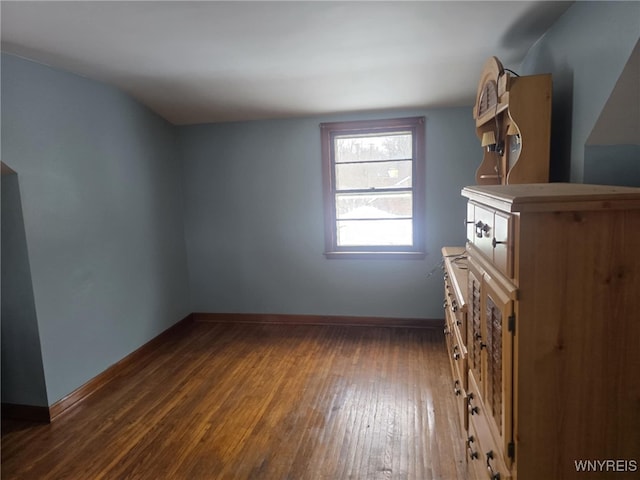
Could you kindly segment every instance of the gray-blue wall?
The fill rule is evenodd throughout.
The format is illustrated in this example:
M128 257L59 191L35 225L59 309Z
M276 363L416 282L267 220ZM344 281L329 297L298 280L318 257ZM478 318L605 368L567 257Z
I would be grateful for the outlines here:
M585 144L618 80L640 36L640 2L585 2L581 1L574 4L528 52L518 74L553 73L553 105L551 167L552 180L562 181L583 182L585 170ZM598 182L598 172L593 172L589 177L590 182Z
M48 405L41 351L26 241L18 179L16 174L2 174L1 179L1 302L1 383L2 403L28 405L44 407Z
M12 56L2 54L2 161L17 172L21 196L27 247L48 400L51 405L190 313L182 214L182 197L175 128L115 88Z
M640 187L640 145L587 145L585 148L585 154L584 183L596 183L608 185L619 185Z
M115 88L12 56L2 55L2 160L16 171L24 222L24 254L31 282L12 294L28 323L17 325L31 346L41 345L41 358L35 352L26 368L35 371L31 393L8 397L12 403L54 403L192 311L313 314L431 318L441 318L441 275L426 276L440 262L440 247L464 244L464 205L459 188L472 182L481 157L470 108L458 108L178 127L172 126ZM427 141L426 197L426 259L420 260L328 260L324 258L319 132L319 122L425 114ZM554 179L580 181L585 177L585 143L640 34L640 2L576 2L526 55L520 74L552 73L554 77L552 156ZM3 376L11 364L5 364L6 320L3 310ZM43 365L46 399L39 384L39 361ZM605 179L593 168L591 182ZM20 376L20 367L9 375Z
M427 279L427 273L440 262L442 245L464 245L465 204L459 193L463 186L472 183L481 155L470 107L380 114L353 115L191 126L179 128L185 195L185 226L191 290L191 304L195 312L227 312L375 316L409 318L443 318L441 272ZM324 257L323 208L319 126L320 122L405 116L426 115L426 246L428 254L425 260L329 260Z

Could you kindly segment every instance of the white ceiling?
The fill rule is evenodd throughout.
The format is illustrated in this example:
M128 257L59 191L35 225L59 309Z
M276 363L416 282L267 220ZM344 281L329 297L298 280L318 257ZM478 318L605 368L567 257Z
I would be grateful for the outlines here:
M186 124L300 116L353 111L472 105L480 71L486 59L495 54L507 68L516 68L530 47L569 6L571 2L528 1L470 2L400 1L318 2L291 1L287 2L147 1L115 2L80 1L13 2L1 1L2 50L117 86L174 124Z

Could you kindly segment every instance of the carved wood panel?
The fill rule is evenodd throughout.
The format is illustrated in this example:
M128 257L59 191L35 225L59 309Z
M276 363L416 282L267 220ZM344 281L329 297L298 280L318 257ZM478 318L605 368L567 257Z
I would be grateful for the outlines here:
M486 297L487 345L487 401L493 417L499 430L502 430L502 352L502 330L503 316L501 311L490 296Z

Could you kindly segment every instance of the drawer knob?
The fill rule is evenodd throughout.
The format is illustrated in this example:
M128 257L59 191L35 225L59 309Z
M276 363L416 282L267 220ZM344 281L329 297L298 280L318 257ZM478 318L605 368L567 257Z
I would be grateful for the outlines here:
M459 388L460 382L459 380L455 380L454 385L454 392L455 396L457 396L461 395L461 389Z
M479 413L479 409L477 406L473 406L471 402L472 401L474 397L473 393L469 393L467 397L468 409L469 414L471 415L475 415Z
M501 244L505 244L508 242L504 241L497 241L495 237L492 240L492 247L495 248L496 248L497 245Z
M478 221L475 225L475 233L478 238L488 237L491 229L491 226L481 221Z
M472 446L472 445L475 441L474 435L470 435L472 436L469 436L466 443L467 445L467 450L469 451L469 455L472 460L477 459L478 459L478 455L477 451L473 451Z

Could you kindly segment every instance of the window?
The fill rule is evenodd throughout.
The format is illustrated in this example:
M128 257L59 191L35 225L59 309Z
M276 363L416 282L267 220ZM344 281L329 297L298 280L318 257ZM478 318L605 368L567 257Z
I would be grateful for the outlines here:
M396 258L422 258L424 254L423 226L425 195L424 189L425 137L424 116L398 119L353 122L321 123L324 198L325 208L325 255L330 258L378 257L385 256Z

